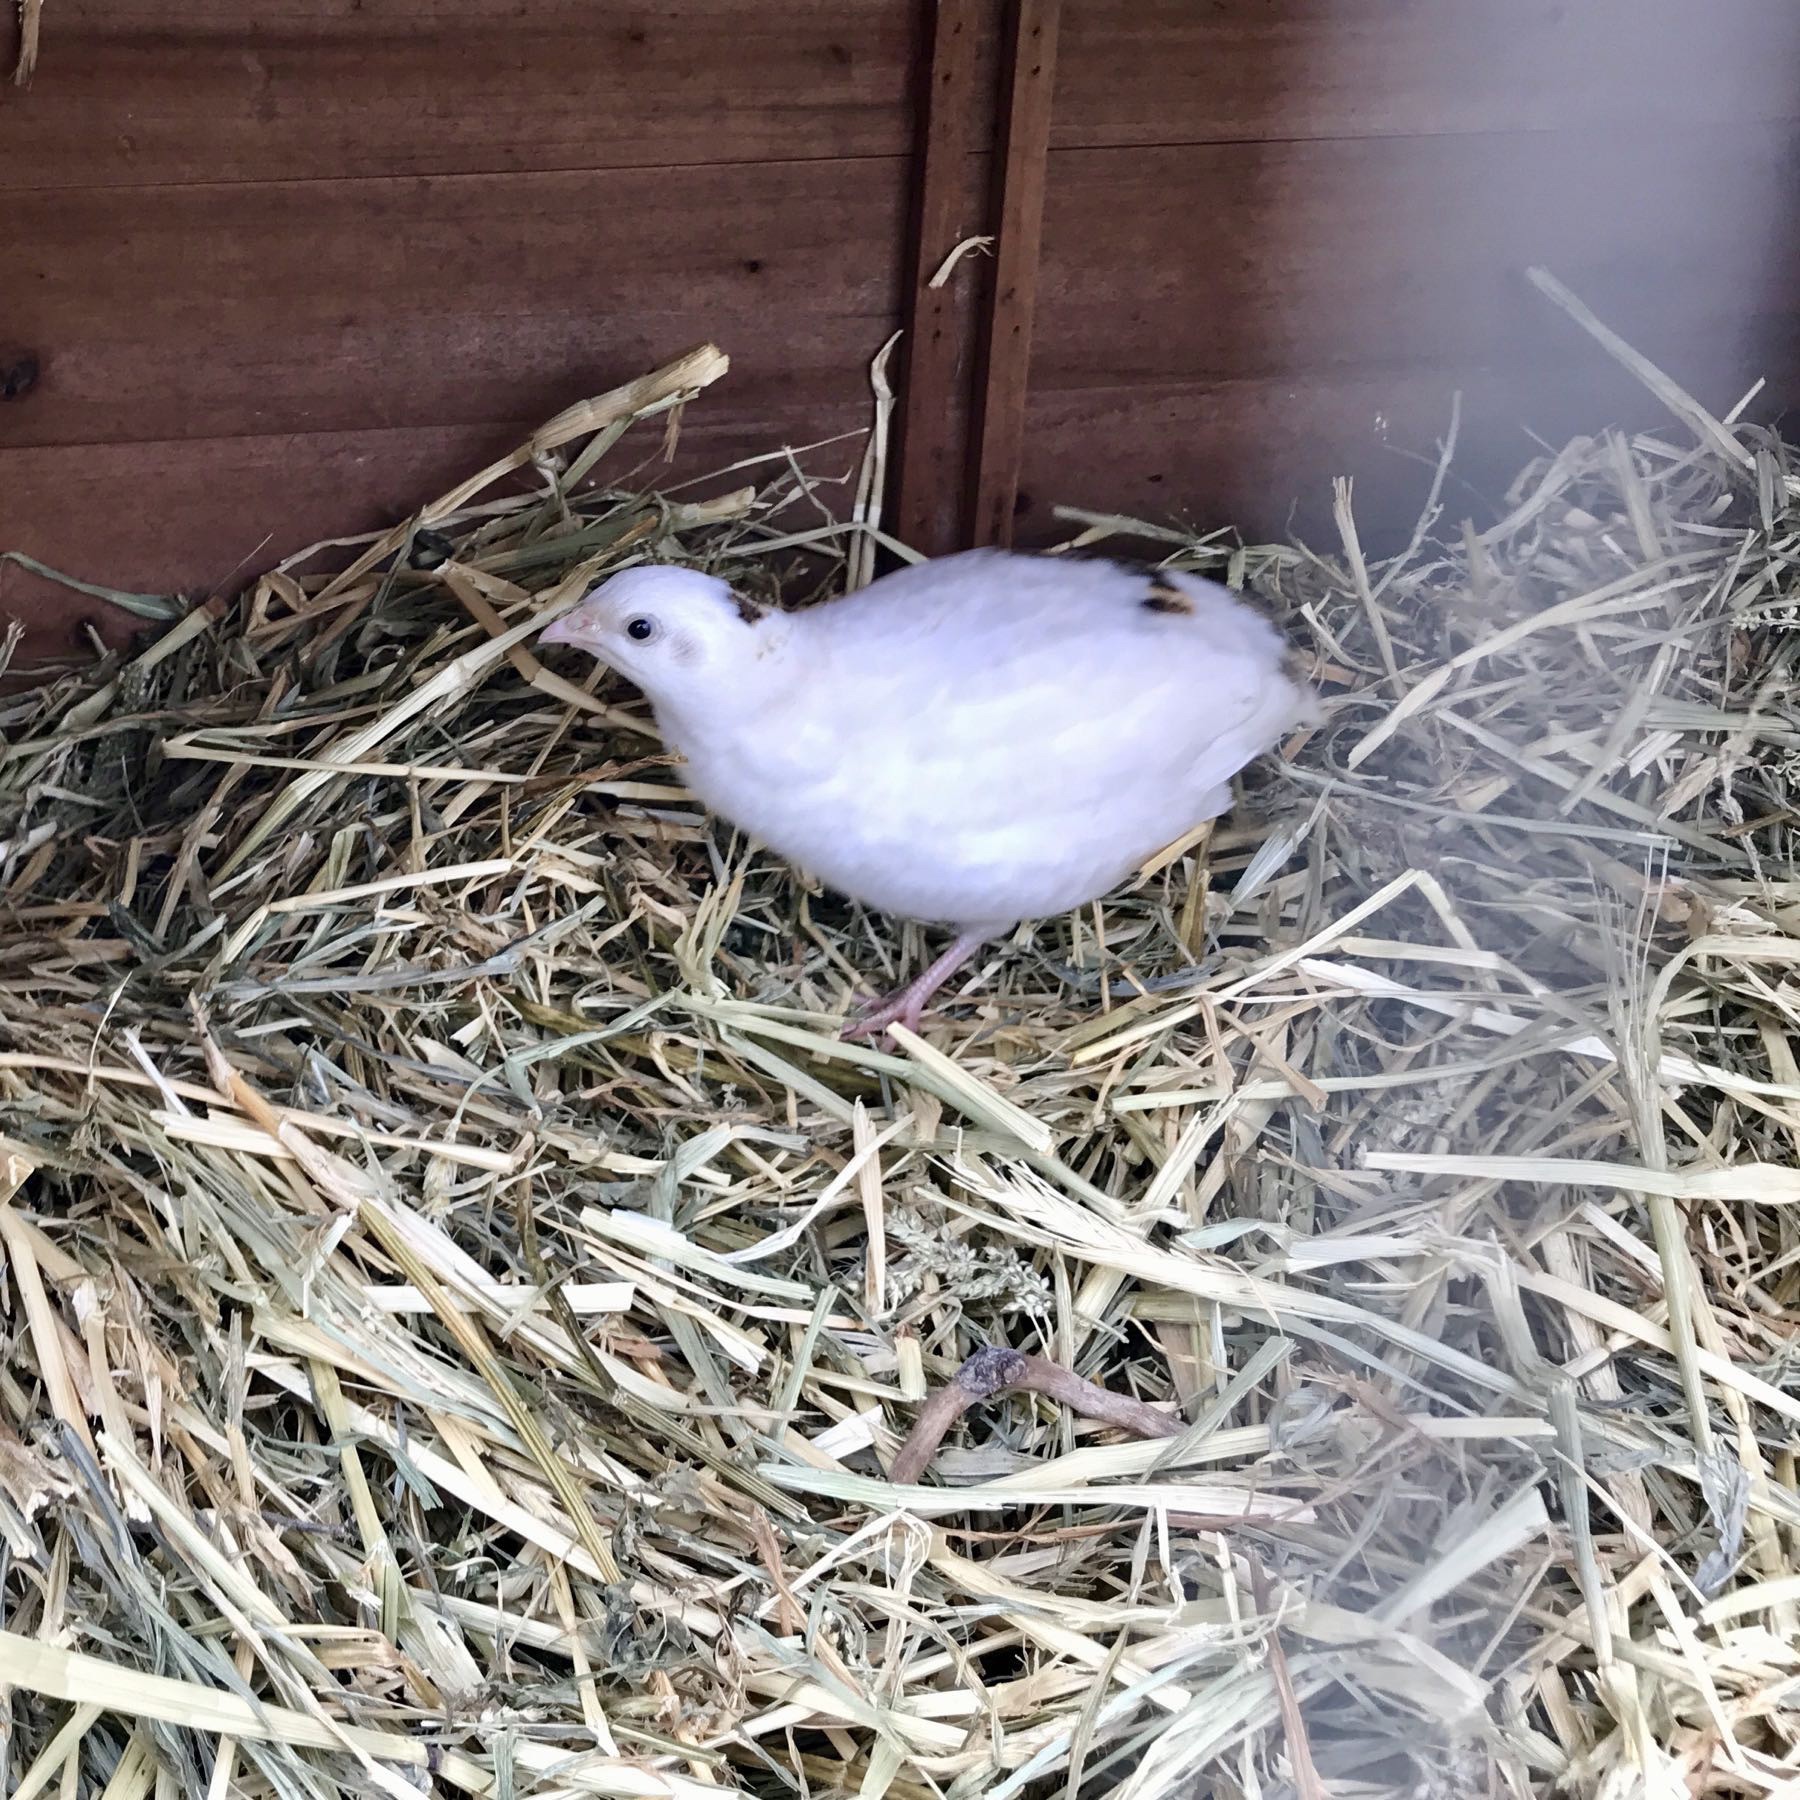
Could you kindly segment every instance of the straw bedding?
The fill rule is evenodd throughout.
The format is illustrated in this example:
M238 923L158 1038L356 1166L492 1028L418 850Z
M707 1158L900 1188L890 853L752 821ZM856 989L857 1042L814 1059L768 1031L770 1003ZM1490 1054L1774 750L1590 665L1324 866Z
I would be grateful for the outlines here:
M1438 517L1403 556L1366 560L1346 489L1331 551L1238 547L1077 515L1074 541L1230 576L1277 610L1331 701L1328 722L1255 777L1240 809L1089 914L1025 927L937 1009L927 1039L852 1048L833 1035L853 991L891 978L917 938L814 891L687 804L634 696L535 659L534 626L628 556L688 557L798 604L866 566L871 527L833 527L785 454L706 505L586 482L633 419L668 419L724 366L708 351L573 413L384 540L296 562L139 651L0 704L1 1745L14 1795L266 1794L1179 1796L1797 1793L1797 1063L1792 479L1779 441L1711 418L1650 370L1681 429L1574 443L1521 474L1508 517L1479 535ZM912 1484L884 1477L926 1399L991 1346L1042 1359L1166 1415L1175 1435L1140 1438L1033 1392L969 1406Z

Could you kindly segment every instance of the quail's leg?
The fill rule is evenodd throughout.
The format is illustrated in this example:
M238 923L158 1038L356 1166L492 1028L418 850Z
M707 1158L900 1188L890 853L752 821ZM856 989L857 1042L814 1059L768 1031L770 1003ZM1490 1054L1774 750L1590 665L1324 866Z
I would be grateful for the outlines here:
M878 1035L894 1022L917 1032L925 1006L937 991L972 958L990 934L960 934L942 955L932 962L918 977L883 1000L860 1012L847 1024L841 1035L849 1041Z

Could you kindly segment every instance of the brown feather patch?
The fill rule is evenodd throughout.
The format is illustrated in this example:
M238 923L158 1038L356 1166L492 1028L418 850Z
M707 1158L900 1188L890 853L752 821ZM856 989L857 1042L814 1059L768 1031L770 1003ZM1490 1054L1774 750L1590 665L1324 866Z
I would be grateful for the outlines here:
M769 609L741 594L733 590L732 598L737 612L742 621L748 625L755 625L766 616Z
M1167 583L1153 582L1142 604L1146 610L1163 614L1192 617L1194 610L1192 599L1183 591Z

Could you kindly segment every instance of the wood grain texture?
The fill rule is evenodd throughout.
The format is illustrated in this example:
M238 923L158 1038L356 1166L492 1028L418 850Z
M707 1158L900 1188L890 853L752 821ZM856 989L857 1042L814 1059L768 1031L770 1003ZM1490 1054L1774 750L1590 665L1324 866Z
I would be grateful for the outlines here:
M1301 382L1284 376L1035 390L1030 401L1017 533L1021 544L1042 545L1072 533L1052 515L1062 503L1206 531L1230 526L1252 541L1285 540L1293 532L1329 551L1337 545L1330 515L1332 478L1352 477L1358 521L1371 554L1402 542L1418 516L1455 394L1462 393L1461 447L1443 501L1448 520L1492 521L1507 486L1543 448L1608 426L1678 432L1647 392L1613 366L1576 349L1563 357L1514 366L1315 373ZM1669 371L1721 407L1745 393L1759 374L1769 376L1771 394L1750 415L1767 418L1800 389L1800 349L1750 363L1698 341L1667 357Z
M323 538L386 527L514 446L541 420L535 416L514 422L0 451L0 493L7 499L6 542L77 578L146 591L234 589L244 575ZM851 434L848 439L802 458L809 471L842 481L854 474L867 421L867 401L823 407L808 405L744 413L717 403L689 408L672 465L662 461L662 420L630 432L595 471L601 485L658 486L697 479L696 496L757 480L757 472L721 475L729 464L823 432ZM27 658L40 658L68 650L91 619L118 642L132 635L134 620L0 562L0 618L19 617L28 624Z
M734 367L722 399L745 410L866 393L865 365L898 321L905 159L664 170L100 190L36 190L0 196L0 238L7 246L7 333L38 352L41 376L31 396L0 408L0 447L465 424L540 416L710 338L728 344Z
M743 449L865 424L867 361L901 317L915 121L908 86L930 17L918 0L686 0L666 8L599 0L463 0L53 0L34 86L0 93L0 348L38 353L37 386L0 407L0 541L123 586L202 585L326 532L390 519L560 405L712 337L732 352L733 375L694 412L685 447ZM1052 498L1280 530L1296 492L1321 499L1329 475L1356 473L1364 519L1407 525L1425 473L1400 452L1429 449L1456 387L1466 390L1469 481L1482 491L1529 454L1526 425L1552 435L1645 417L1648 403L1523 283L1526 264L1545 261L1630 339L1721 407L1759 371L1777 407L1800 393L1800 267L1789 188L1800 145L1800 5L1768 0L1064 0L1029 393L1012 424L1023 431L1021 534L1039 537ZM0 609L68 605L0 571Z
M1568 326L1523 279L1526 266L1544 263L1649 356L1718 338L1746 357L1791 345L1800 329L1800 260L1788 198L1800 128L1766 125L1655 133L1581 132L1430 140L1374 139L1051 152L1034 378L1036 387L1284 377L1299 385L1326 371L1367 373L1519 366L1568 344Z
M1052 141L1058 148L1216 141L1622 129L1627 132L1794 118L1800 95L1800 8L1786 0L1067 0Z
M1052 500L1161 516L1184 507L1195 523L1280 535L1297 495L1303 527L1322 530L1331 476L1355 475L1361 515L1373 534L1409 528L1429 475L1416 458L1430 453L1458 389L1465 394L1461 501L1476 515L1534 448L1530 430L1551 441L1614 424L1663 423L1654 403L1529 286L1524 269L1546 263L1633 344L1721 411L1764 375L1775 410L1800 395L1800 226L1787 199L1800 131L1788 123L1684 129L1583 131L1051 151L1021 530L1041 540Z
M1047 160L1062 0L1013 0L1001 106L1004 135L996 212L995 270L978 366L969 536L976 545L1009 545L1022 452L1022 436L1030 373L1031 337L1039 272Z
M905 154L911 131L907 81L921 23L915 0L783 0L685 0L672 8L573 0L305 0L197 0L173 9L157 0L57 0L45 9L41 75L29 91L0 93L0 188L180 183L632 167Z
M929 555L945 554L965 543L968 488L969 380L974 358L976 306L990 287L990 264L980 255L966 255L940 283L939 272L959 242L986 233L996 20L993 0L932 0L931 51L915 85L919 98L902 379L894 455L892 526L901 541Z

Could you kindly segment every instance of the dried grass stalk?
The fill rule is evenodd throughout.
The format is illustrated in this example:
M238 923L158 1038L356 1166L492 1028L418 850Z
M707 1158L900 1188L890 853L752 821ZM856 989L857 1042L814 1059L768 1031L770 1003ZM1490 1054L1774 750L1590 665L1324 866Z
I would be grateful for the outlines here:
M852 982L892 967L897 929L805 888L688 803L635 698L529 648L539 624L605 570L640 556L688 558L792 605L834 588L875 541L874 476L851 527L821 524L815 483L853 474L775 454L714 501L594 486L588 477L635 419L670 417L725 365L710 349L569 413L389 534L294 561L130 655L0 703L0 1215L8 1331L0 1374L0 1682L11 1695L6 1777L36 1792L608 1794L1116 1795L1794 1792L1799 1085L1793 478L1777 438L1713 416L1610 339L1694 437L1581 440L1527 468L1490 529L1424 527L1400 557L1371 559L1344 491L1339 551L1236 546L1084 513L1073 529L1244 583L1279 613L1333 697L1327 722L1254 779L1244 805L1089 916L1032 926L921 1037L874 1049L835 1038ZM882 1476L930 1393L992 1344L1065 1368L1175 1433L1146 1441L1025 1396L971 1403L913 1486Z

